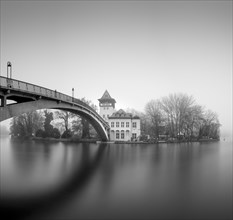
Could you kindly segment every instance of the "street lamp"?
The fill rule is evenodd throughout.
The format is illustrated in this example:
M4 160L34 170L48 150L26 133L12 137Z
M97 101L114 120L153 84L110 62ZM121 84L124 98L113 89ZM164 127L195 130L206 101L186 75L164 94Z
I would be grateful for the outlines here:
M74 102L74 88L72 88L72 102Z
M12 66L11 62L7 62L7 78L9 78L9 72L10 74L10 78L12 78Z

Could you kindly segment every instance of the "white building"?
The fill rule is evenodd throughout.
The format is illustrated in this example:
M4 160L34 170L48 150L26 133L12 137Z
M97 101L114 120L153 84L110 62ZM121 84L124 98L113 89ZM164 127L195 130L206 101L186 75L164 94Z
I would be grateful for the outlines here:
M100 111L100 115L109 123L110 127L110 140L113 141L127 141L138 140L139 137L141 133L140 128L140 118L137 116L133 116L132 114L128 113L121 109L119 111L115 111L115 105L116 101L110 95L107 90L106 90L102 97L99 100Z

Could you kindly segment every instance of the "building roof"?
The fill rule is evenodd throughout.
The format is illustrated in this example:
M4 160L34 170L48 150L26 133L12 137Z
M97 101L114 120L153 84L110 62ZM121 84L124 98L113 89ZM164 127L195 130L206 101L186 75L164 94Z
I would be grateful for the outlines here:
M103 95L99 100L98 98L99 102L104 103L105 102L116 103L115 99L112 98L107 90L106 89Z
M110 119L117 119L115 118L122 119L141 119L137 116L133 116L131 113L127 113L122 109L119 110L111 115L109 118Z

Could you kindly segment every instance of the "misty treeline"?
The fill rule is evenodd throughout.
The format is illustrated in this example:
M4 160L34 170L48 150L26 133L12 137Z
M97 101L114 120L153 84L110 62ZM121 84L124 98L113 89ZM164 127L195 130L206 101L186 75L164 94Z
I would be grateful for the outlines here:
M85 119L76 114L67 111L57 110L58 111L53 110L49 110L45 109L46 110L40 110L22 114L22 115L13 118L10 125L10 134L15 137L29 137L33 136L45 138L66 138L83 139L98 138L98 134L89 122ZM84 98L80 99L97 111L97 106L90 101Z
M140 116L141 122L141 131L142 135L149 135L153 138L157 140L161 137L168 139L196 140L205 138L220 139L220 126L218 115L214 112L210 110L206 110L203 106L197 104L193 97L182 93L177 94L171 94L160 99L154 99L150 101L146 104L144 113L131 110L131 112L136 114Z
M130 112L134 115L139 115L141 122L141 140L149 136L151 139L157 140L161 137L168 139L197 140L205 138L219 139L220 135L220 125L218 115L214 112L210 110L206 110L203 106L197 104L193 96L181 93L179 94L171 94L160 99L153 99L146 104L144 112L140 112L133 109L126 109L126 112ZM13 136L27 137L34 136L40 137L67 138L81 138L85 139L94 138L98 138L98 134L89 122L83 118L77 115L67 111L53 111L43 110L26 113L14 118L11 123L10 132ZM81 99L97 111L97 106L90 101L83 98Z

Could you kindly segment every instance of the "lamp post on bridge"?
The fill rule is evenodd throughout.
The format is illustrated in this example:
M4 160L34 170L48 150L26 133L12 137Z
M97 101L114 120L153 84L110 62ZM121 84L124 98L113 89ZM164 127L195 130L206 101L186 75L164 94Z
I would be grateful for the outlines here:
M72 88L72 102L74 102L74 88Z
M12 66L11 62L7 62L7 78L9 78L9 73L10 75L10 80L12 77Z

